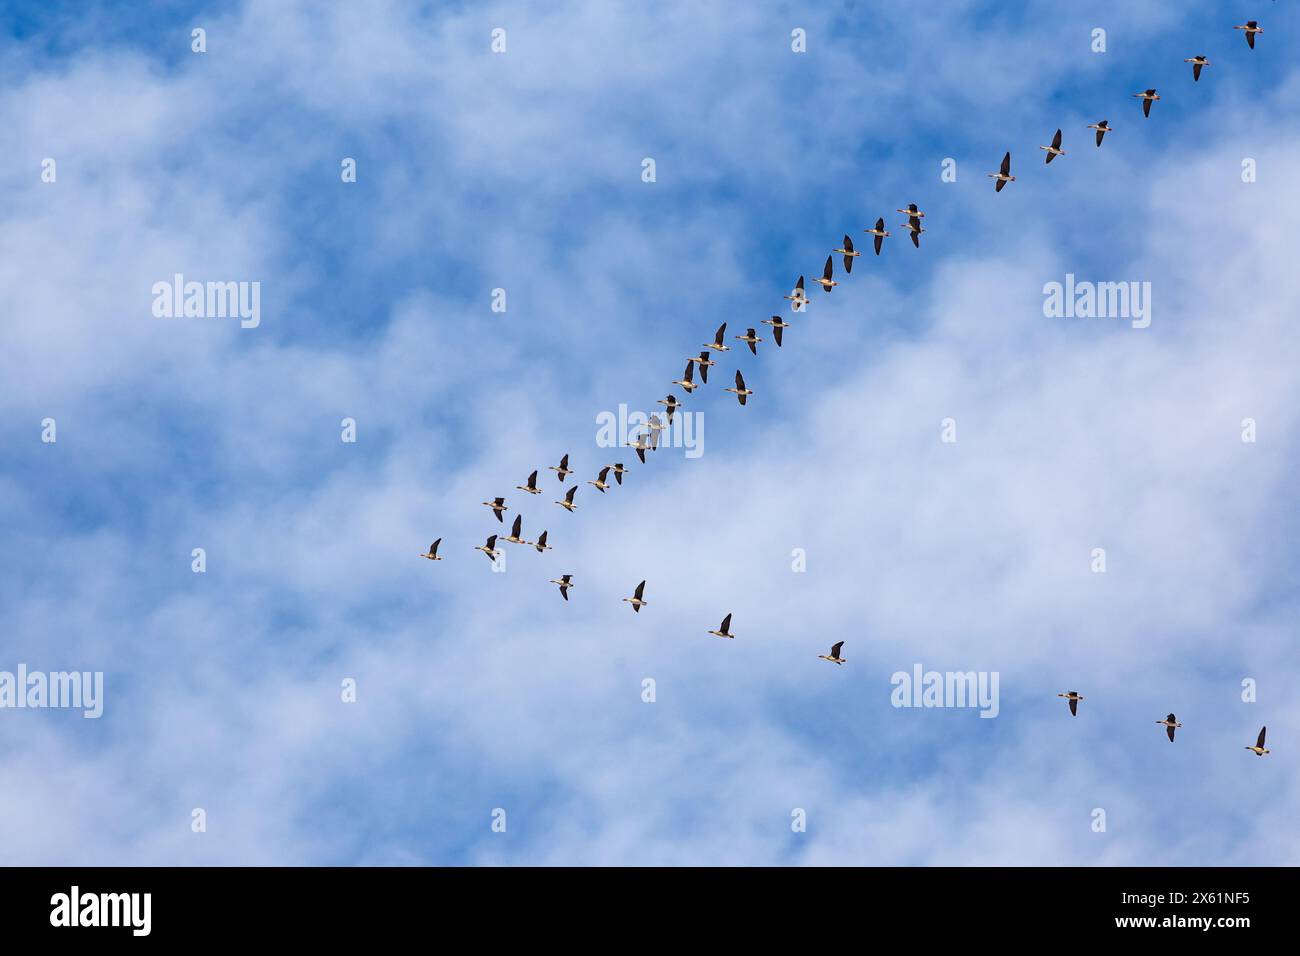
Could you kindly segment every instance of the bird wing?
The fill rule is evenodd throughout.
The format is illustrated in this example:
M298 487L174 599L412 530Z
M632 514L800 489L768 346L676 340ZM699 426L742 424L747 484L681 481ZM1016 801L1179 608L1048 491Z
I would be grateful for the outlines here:
M547 531L543 531L537 540L536 544L540 546L545 546L546 544L548 532Z
M1000 170L1002 175L1009 175L1010 169L1011 159L1009 151L1004 156L1003 161L1002 159Z
M538 472L535 469L530 475L527 481L527 487L532 488L536 488L536 481Z
M575 495L577 490L577 486L575 486L570 488L566 496L566 501L571 504Z
M643 580L636 588L634 592L634 596L636 600L641 600L646 582Z
M719 327L715 335L715 344L721 345L723 343L723 339L725 332L727 323L723 322Z
M1062 141L1062 130L1058 128L1054 136L1052 143L1053 148L1059 148Z
M562 596L565 601L568 601L567 587L560 585L559 589Z
M1149 117L1152 100L1148 98L1144 98L1143 102L1143 106L1144 116Z
M1096 145L1100 146L1102 142L1104 136L1105 130L1099 128L1096 132Z
M783 326L778 325L774 327L774 338L778 347L780 347L782 343L782 334Z
M735 374L736 387L741 390L745 390L745 385L741 371L738 369Z
M486 546L488 550L493 550L497 539L497 535L493 534L488 537L486 542Z
M1077 707L1078 701L1074 698L1070 698L1068 701L1070 711L1072 715L1077 716Z
M1256 747L1260 748L1264 747L1266 732L1266 726L1263 726L1260 731L1257 740Z
M1175 738L1175 727L1171 725L1166 728L1169 741L1173 742Z
M600 470L598 477L598 481L601 483L605 482L610 469L607 465Z
M566 470L568 469L569 459L569 454L566 453L562 458L560 462L560 467Z
M514 520L512 527L512 537L518 538L521 533L522 516L518 515Z
M916 248L919 248L919 233L914 231L913 230L910 234L912 242Z
M835 643L831 649L830 657L838 658L842 647L845 642L841 641L836 643Z
M832 278L833 274L833 256L828 255L824 269L823 278L828 280Z
M876 256L880 254L883 241L883 237L877 234L874 238L874 248ZM876 228L882 228L879 224Z
M1193 65L1194 81L1198 81L1201 73L1202 68L1202 64L1198 62Z
M728 633L731 620L733 614L729 613L723 619L719 630L723 633Z
M442 539L438 538L432 543L430 547L430 554L436 554L438 548Z
M854 250L852 239L847 233L844 237L844 244L843 248L849 252L853 252Z
M693 363L688 361L683 380L687 382L693 382Z
M801 275L798 280L795 287L798 290L802 291L805 287L804 281L804 277L805 276Z

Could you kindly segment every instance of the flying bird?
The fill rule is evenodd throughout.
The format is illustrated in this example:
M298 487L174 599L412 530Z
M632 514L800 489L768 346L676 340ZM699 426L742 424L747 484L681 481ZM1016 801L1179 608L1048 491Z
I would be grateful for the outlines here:
M693 380L693 372L694 366L692 361L688 361L686 367L683 378L672 382L672 384L680 386L690 393L699 386Z
M744 406L747 400L747 396L752 395L752 391L746 388L741 371L738 369L735 373L735 388L729 387L723 390L729 392L736 394L740 405Z
M503 540L513 543L524 545L532 543L522 538L521 530L522 524L522 515L515 516L510 535L506 536Z
M1255 34L1265 32L1258 26L1258 22L1254 20L1249 20L1246 24L1235 26L1234 29L1245 31L1245 37L1249 47L1253 50L1255 47Z
M709 356L708 350L701 352L698 358L688 358L688 363L695 365L699 368L700 372L701 383L706 385L708 368L716 364Z
M1198 82L1201 74L1202 68L1211 64L1206 55L1200 55L1193 57L1184 59L1184 63L1191 63L1193 66L1193 72L1194 82Z
M898 209L895 211L907 214L909 218L919 219L924 218L926 214L923 211L919 210L915 203L911 203L905 208Z
M1155 722L1165 726L1168 738L1171 743L1175 741L1175 729L1184 726L1177 721L1175 715L1171 712L1165 720Z
M610 469L608 465L601 469L597 480L588 480L587 483L592 485L600 491L604 493L609 486L606 481Z
M552 549L547 543L548 531L543 531L538 538L536 542L532 543L534 547L539 553L543 553L548 550Z
M569 489L563 501L555 501L556 504L564 508L571 513L576 509L576 505L572 502L578 486L575 485Z
M500 524L504 522L503 513L509 509L504 503L504 497L497 497L489 502L483 502L482 504L491 508L494 512Z
M715 340L711 343L705 343L704 348L710 349L721 352L730 350L729 346L723 344L724 337L727 323L725 322L720 325L715 334Z
M791 327L790 323L786 323L778 315L774 315L769 319L762 320L762 324L767 324L772 326L774 331L774 340L777 346L781 348L782 342L782 329Z
M839 284L833 278L833 255L828 255L822 277L813 279L828 293Z
M677 400L674 395L670 394L666 398L658 400L657 403L665 405L667 409L668 421L670 425L676 408L682 407L682 403Z
M521 490L534 495L542 493L536 484L538 472L535 469L529 476L525 486L516 486L517 490Z
M559 466L549 466L550 470L556 471L558 480L563 483L568 475L575 473L568 467L569 461L569 454L566 453L561 460Z
M622 598L623 602L629 603L633 606L634 612L639 612L640 607L647 606L648 602L645 602L642 598L646 582L644 580L636 587L633 598Z
M874 248L876 256L880 256L883 239L889 237L890 233L884 229L884 221L883 217L879 217L873 229L868 229L863 231L874 236Z
M654 446L649 443L647 434L637 434L635 442L628 442L628 447L633 448L642 464L645 464L645 452L649 450L654 450ZM649 433L652 436L654 432Z
M1054 136L1050 146L1039 146L1039 148L1046 151L1045 163L1050 164L1056 155L1064 155L1065 151L1060 148L1062 140L1062 131L1058 128Z
M559 590L565 601L568 601L568 589L574 586L572 582L572 574L563 574L560 579L553 579L548 582L559 586Z
M995 191L999 192L1003 189L1007 182L1015 182L1015 177L1010 174L1011 160L1010 152L1008 151L1002 160L999 172L986 174L991 178L995 178Z
M784 298L791 301L796 311L802 310L809 303L805 293L804 276L801 274L793 290L793 295L786 295Z
M497 534L487 536L486 542L484 546L476 546L475 549L483 552L490 560L494 561L502 553L496 549Z
M1062 697L1067 699L1070 711L1073 716L1077 716L1077 706L1078 702L1084 699L1077 691L1070 691L1067 693L1058 693L1057 697Z
M1262 756L1271 752L1263 745L1265 744L1266 726L1263 726L1259 732L1255 746L1251 747L1244 748L1250 750L1258 756Z
M852 240L850 236L846 234L843 240L843 247L834 249L833 253L842 255L846 274L851 273L853 259L861 255L854 248Z
M927 230L922 227L919 218L914 217L909 219L906 223L900 224L902 228L906 228L909 230L911 239L914 246L919 249L919 235Z
M621 486L622 482L622 476L629 472L622 463L615 463L612 467L614 476L617 483Z
M719 630L712 630L708 631L709 634L723 638L734 639L735 635L729 633L729 630L732 614L728 613L724 618L721 623Z
M844 641L839 641L832 646L829 655L819 655L820 659L826 660L837 664L837 665L845 663L845 660L839 656L844 643Z
M438 548L442 539L438 538L432 543L427 553L422 553L421 556L427 559L435 561L442 560L442 559L437 553Z
M1096 146L1100 147L1105 134L1113 129L1108 124L1107 120L1103 119L1100 123L1094 124L1089 124L1088 128L1096 130Z
M752 354L756 354L756 344L763 341L763 338L755 336L755 329L751 327L746 330L746 334L742 336L741 335L733 336L733 338L747 343Z
M1161 98L1154 87L1143 92L1133 94L1134 97L1139 98L1143 100L1143 109L1144 117L1149 117L1152 103Z

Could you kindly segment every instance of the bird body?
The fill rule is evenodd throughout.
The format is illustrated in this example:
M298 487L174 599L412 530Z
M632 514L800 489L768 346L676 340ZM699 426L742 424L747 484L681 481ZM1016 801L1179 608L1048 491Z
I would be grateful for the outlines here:
M839 665L845 663L845 660L839 656L844 643L844 641L839 641L832 646L829 655L819 655L819 658Z

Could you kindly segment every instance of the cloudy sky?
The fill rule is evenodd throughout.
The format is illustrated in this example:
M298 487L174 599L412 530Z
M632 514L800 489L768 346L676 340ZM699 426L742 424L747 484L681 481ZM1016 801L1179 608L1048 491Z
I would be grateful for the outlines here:
M104 711L0 709L0 863L21 864L1296 864L1300 804L1296 517L1300 84L1294 48L1300 16L1285 2L1030 4L1026 13L991 2L682 4L198 3L161 0L151 5L7 4L0 29L0 301L0 670L103 671ZM734 347L688 405L703 427L702 455L663 448L646 464L596 443L602 413L652 409L720 322L768 335L756 358ZM778 352L761 320L782 309L792 281L882 214L896 235L792 323ZM154 316L152 286L179 273L194 281L260 282L262 322ZM892 673L924 669L999 674L1000 712L892 707ZM1043 287L1070 274L1089 281L1150 283L1151 320L1045 317ZM554 551L510 547L504 574L471 549L499 527L480 502L499 494ZM632 472L605 497L583 483L571 516L550 466L568 451L581 483L616 459ZM905 240L894 209L914 200L929 214L920 251ZM1018 180L998 195L985 175L1010 148ZM755 394L745 409L720 390L738 366ZM1045 168L1039 149L1060 126L1068 154ZM1267 30L1252 54L1233 25L1255 17ZM636 616L619 599L645 578L650 606ZM1172 747L1155 721L1173 710L1185 726ZM513 490L537 467L545 493L533 501ZM568 571L578 583L566 605L548 580ZM1195 85L1183 57L1205 53L1213 63ZM1098 150L1086 126L1105 117L1115 130ZM1272 756L1243 752L1266 722ZM1087 697L1073 720L1057 693L1071 688ZM730 611L735 642L706 635ZM1149 120L1132 92L1161 90ZM818 661L840 639L847 665ZM441 536L443 562L416 557Z

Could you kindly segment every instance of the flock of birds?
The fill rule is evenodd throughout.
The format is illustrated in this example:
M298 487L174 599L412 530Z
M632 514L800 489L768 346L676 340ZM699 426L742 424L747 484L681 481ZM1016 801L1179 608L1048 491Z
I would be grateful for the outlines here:
M708 370L717 365L712 356L732 350L725 342L727 323L720 324L711 342L704 343L698 355L688 358L682 378L672 381L689 395L707 382ZM666 407L667 424L654 413L629 445L644 465L646 452L658 449L660 432L670 427L675 413L684 404L671 393L656 402ZM548 552L547 531L542 531L535 542L523 538L521 514L515 516L509 536L489 535L484 545L474 547L494 562L503 552L497 548L499 540ZM826 259L821 276L812 278L827 294L840 284L834 277L834 255L842 256L845 275L851 274L854 260L862 255L846 233L841 246L833 249ZM899 227L907 230L913 246L919 250L925 214L914 202L896 210L907 218ZM586 481L604 495L611 487L608 480L611 473L619 487L628 471L621 462L602 466L596 479ZM803 313L810 303L805 291L805 277L801 275L785 299L791 301L793 312ZM1011 174L1011 152L1006 151L998 171L987 174L995 180L995 193L1017 178ZM875 256L880 256L884 239L892 237L880 216L873 227L862 231L872 236ZM1050 144L1038 147L1046 152L1045 165L1064 154L1062 129L1057 129ZM747 387L741 371L736 369L733 386L723 390L735 394L741 407L754 392ZM1233 28L1242 31L1251 50L1255 50L1256 36L1265 32L1254 19ZM782 331L793 326L775 314L761 323L771 326L775 345L782 347ZM649 604L644 598L646 580L636 586L631 597L621 598L637 613ZM744 342L754 356L763 340L752 326L732 339ZM1142 100L1143 116L1149 118L1153 102L1161 100L1157 89L1150 88L1132 95ZM504 513L510 510L503 495L483 502L504 525ZM550 580L566 602L574 585L572 573ZM567 452L556 466L549 466L562 485L573 472ZM1212 64L1204 54L1183 59L1192 65L1193 82L1199 82L1203 68ZM1095 131L1095 145L1099 148L1112 128L1104 118L1086 127ZM1183 726L1172 712L1156 723L1165 727L1170 743L1175 740L1175 730ZM707 630L707 634L733 640L736 635L730 632L732 613L726 614L717 630ZM543 492L537 485L538 470L534 470L517 490L536 496ZM571 513L578 507L573 501L578 488L575 483L556 504ZM822 659L840 666L847 661L839 655L845 642L838 641ZM1056 695L1067 700L1071 715L1077 716L1078 703L1084 699L1076 690ZM1260 729L1255 746L1245 747L1260 757L1271 752L1264 747L1266 726ZM421 556L432 561L443 560L438 551L442 539L438 537ZM693 380L698 367L700 382Z

